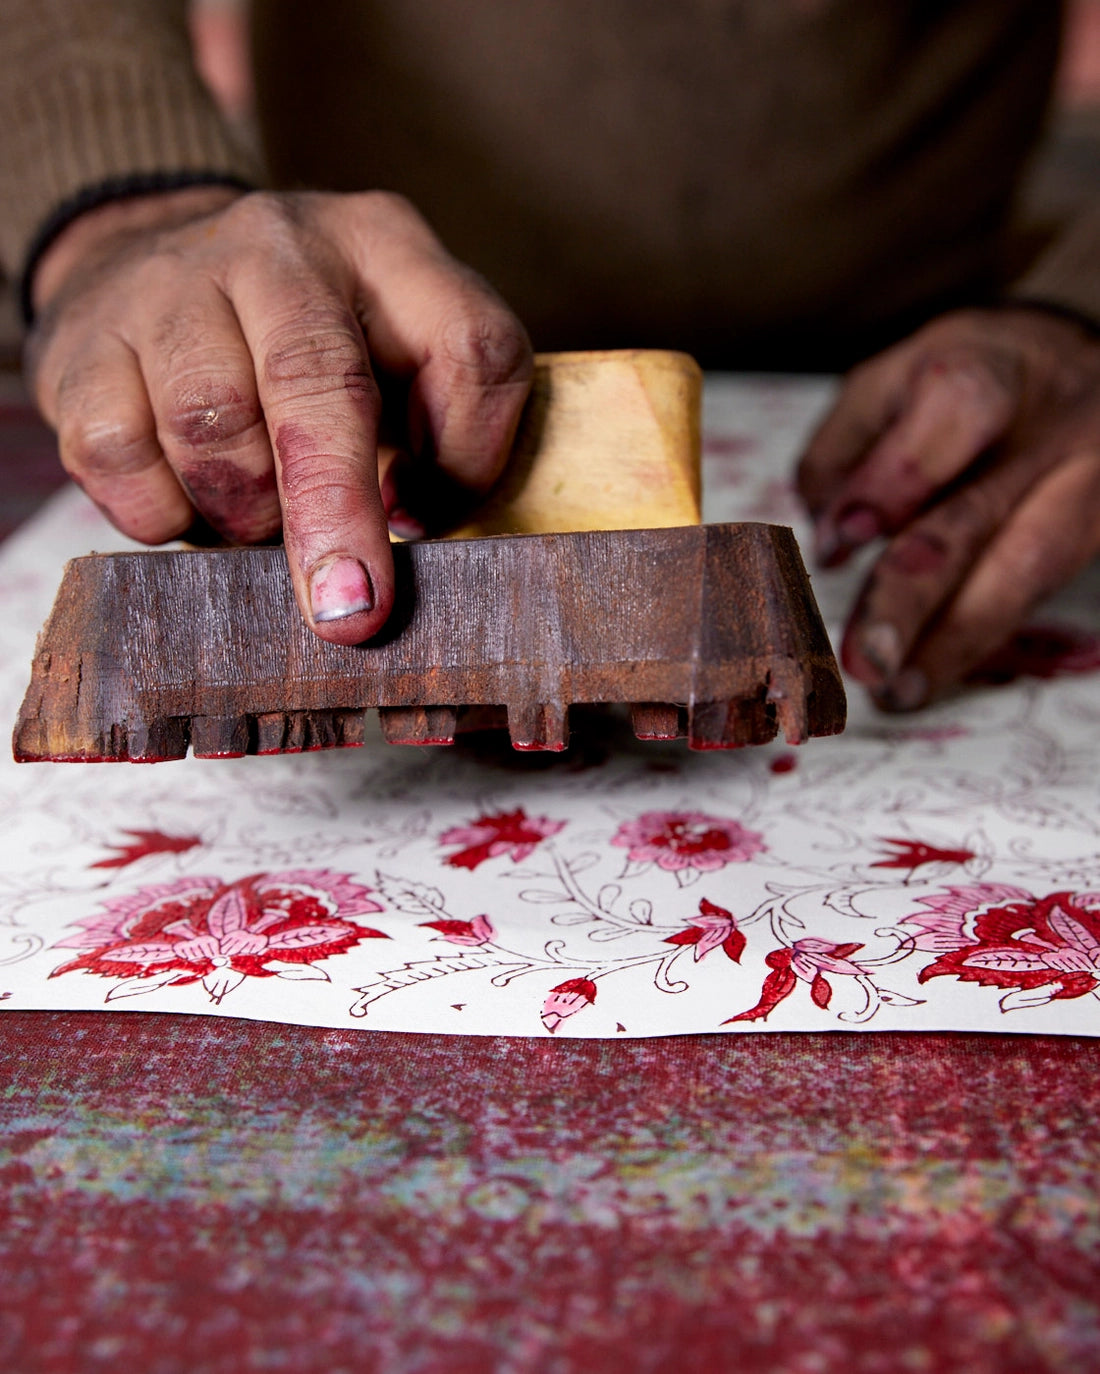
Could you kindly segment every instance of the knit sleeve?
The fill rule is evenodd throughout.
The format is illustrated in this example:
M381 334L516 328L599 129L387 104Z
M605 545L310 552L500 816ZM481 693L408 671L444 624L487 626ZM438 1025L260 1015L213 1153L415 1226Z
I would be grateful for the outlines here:
M0 268L11 277L21 274L34 247L42 248L43 231L62 227L68 206L75 211L113 196L158 186L185 185L202 181L253 182L259 174L251 158L237 146L193 68L183 0L0 0L0 32L3 36L3 61L0 65Z
M1025 274L1012 285L1008 298L1048 304L1100 325L1100 206L1078 214L1060 233Z

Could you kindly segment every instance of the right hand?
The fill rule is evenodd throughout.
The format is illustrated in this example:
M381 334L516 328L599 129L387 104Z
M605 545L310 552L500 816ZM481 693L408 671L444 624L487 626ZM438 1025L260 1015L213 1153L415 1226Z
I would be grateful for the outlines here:
M57 430L63 465L122 532L149 544L184 536L198 516L233 543L258 542L283 532L295 592L305 620L322 639L357 644L380 630L393 604L393 565L386 522L395 489L379 467L380 388L407 395L407 414L399 418L427 482L486 491L505 465L532 375L532 350L522 326L481 279L449 256L415 209L390 193L276 195L203 187L111 203L76 219L48 249L35 272L34 295L38 318L28 343L29 376L40 411Z

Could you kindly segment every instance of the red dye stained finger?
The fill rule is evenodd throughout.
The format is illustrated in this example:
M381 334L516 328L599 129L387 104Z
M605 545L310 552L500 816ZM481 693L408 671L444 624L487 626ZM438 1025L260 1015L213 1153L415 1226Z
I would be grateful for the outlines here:
M383 626L393 601L393 564L377 475L377 432L380 404L361 328L335 283L318 273L296 242L278 244L278 250L246 257L232 274L230 293L255 363L258 389L274 451L283 510L284 536L296 595L305 618L322 638L346 645L361 642Z
M137 361L129 347L108 334L98 342L93 353L61 375L44 411L57 429L61 462L72 477L123 533L143 542L155 544L180 536L191 523L193 508L166 462L157 437L154 415Z
M1100 552L1100 451L1086 450L1062 462L1030 491L1007 519L959 591L913 651L903 669L900 699L893 681L886 684L882 704L902 709L921 704L961 679L997 649L1022 622L1038 602L1077 573ZM905 690L919 691L920 699L909 700Z
M170 301L141 334L140 358L154 411L161 448L198 512L222 535L233 542L248 543L269 538L279 531L281 516L272 451L259 401L252 359L233 310L221 292L210 282L188 305Z

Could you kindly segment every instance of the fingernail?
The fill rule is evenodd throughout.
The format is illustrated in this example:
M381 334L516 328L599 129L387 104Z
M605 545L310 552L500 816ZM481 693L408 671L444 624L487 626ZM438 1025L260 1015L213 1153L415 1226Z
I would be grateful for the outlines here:
M873 622L860 631L857 641L858 650L871 665L886 678L892 678L901 665L903 654L900 634L895 626L888 622Z
M401 506L395 506L388 513L388 526L390 533L403 540L417 540L424 539L427 535L427 530L423 523L418 520Z
M876 695L879 702L885 709L895 711L909 711L917 709L926 702L929 692L929 683L923 672L914 668L905 668L887 683Z
M342 619L373 608L374 601L370 580L363 566L355 559L344 557L319 565L310 575L310 605L313 622L322 623Z
M836 531L840 543L847 548L855 548L874 540L882 531L882 523L878 512L869 505L859 503L848 507L836 520Z

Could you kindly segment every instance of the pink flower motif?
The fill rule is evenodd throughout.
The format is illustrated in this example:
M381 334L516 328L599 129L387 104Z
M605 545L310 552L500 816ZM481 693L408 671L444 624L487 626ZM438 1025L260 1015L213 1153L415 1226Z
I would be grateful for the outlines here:
M469 921L446 919L419 923L424 927L437 931L443 939L453 944L470 947L477 947L495 940L497 933L487 915L478 915Z
M596 985L589 978L578 977L566 981L551 990L543 1005L541 1019L549 1032L554 1033L565 1019L581 1011L594 1002L597 991Z
M793 992L799 980L810 983L811 1000L822 1009L829 1007L833 988L824 974L860 977L866 975L866 970L849 957L864 947L859 943L836 944L816 937L808 937L795 941L792 946L772 951L764 958L771 971L765 978L758 1003L753 1007L728 1019L723 1024L745 1021L765 1020L774 1008Z
M665 939L665 943L677 945L694 945L694 957L697 962L714 949L721 948L732 961L739 962L747 940L737 926L736 920L730 912L703 898L698 905L700 914L695 923Z
M55 970L52 976L79 970L129 982L112 991L107 1000L164 986L202 982L216 1003L247 977L324 978L323 971L312 969L315 961L345 952L364 939L387 937L350 919L358 915L383 909L367 895L371 891L345 875L322 870L296 870L272 874L257 874L228 883L208 875L150 886L107 902L102 912L75 923L82 929L56 945L83 951L77 958Z
M941 952L952 951L977 941L973 931L973 918L978 912L991 906L1032 900L1031 895L1024 890L1007 885L979 883L965 886L951 887L940 893L917 899L928 910L907 916L902 923L903 928L915 927L919 933L913 939L913 948Z
M515 864L529 856L540 842L560 832L567 822L541 817L528 817L523 807L510 811L480 816L469 826L451 828L440 836L440 845L461 845L461 850L445 859L448 865L473 870L490 858L509 855Z
M1100 893L1056 892L1041 898L1015 888L982 885L969 889L956 889L924 902L937 905L941 925L934 925L923 915L908 918L902 925L916 924L924 931L929 942L917 946L936 950L939 956L918 974L921 984L936 976L951 975L962 981L1009 990L1000 1002L1002 1010L1009 1011L1087 995L1100 989Z
M747 861L766 849L760 834L746 829L736 820L721 818L698 812L647 812L633 821L623 823L611 841L614 846L627 848L630 862L655 864L666 871L693 869L703 872L714 872L730 863Z

